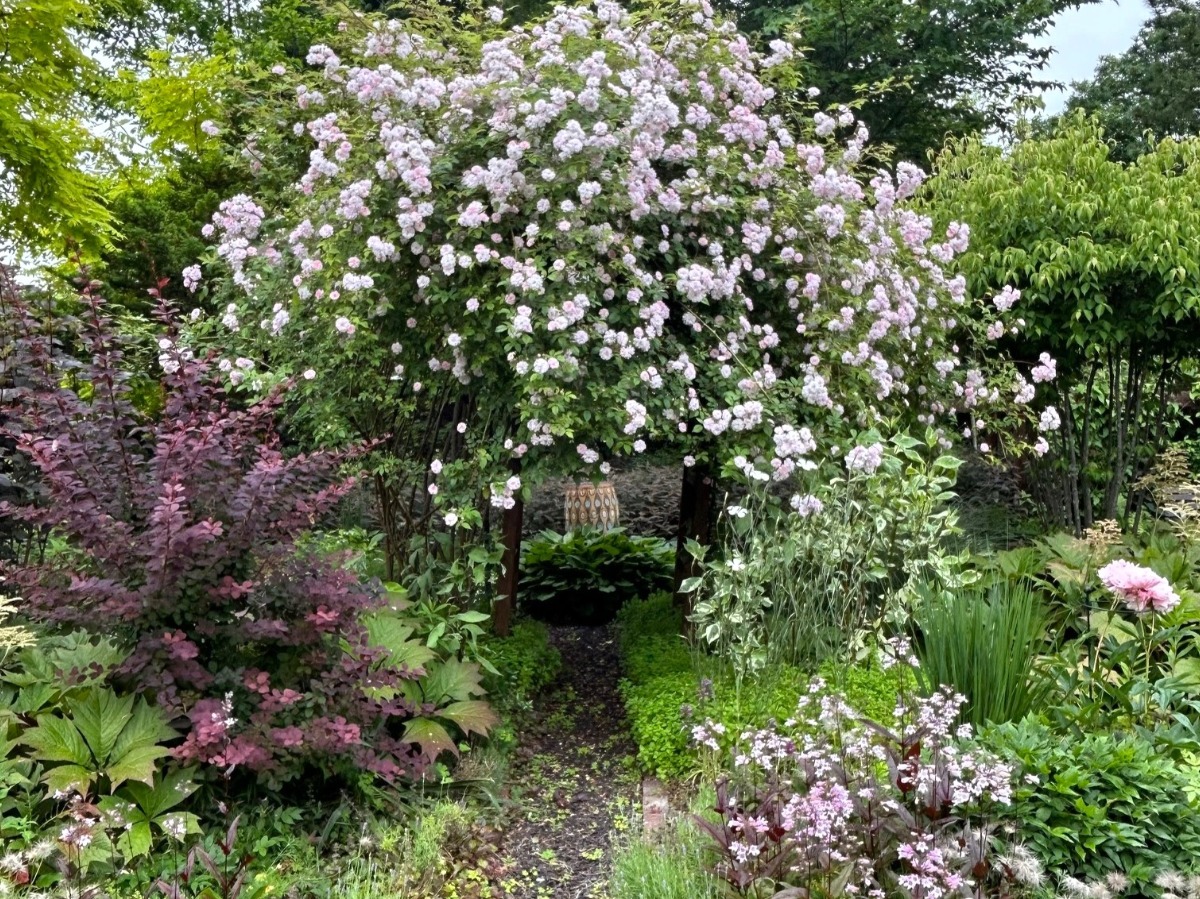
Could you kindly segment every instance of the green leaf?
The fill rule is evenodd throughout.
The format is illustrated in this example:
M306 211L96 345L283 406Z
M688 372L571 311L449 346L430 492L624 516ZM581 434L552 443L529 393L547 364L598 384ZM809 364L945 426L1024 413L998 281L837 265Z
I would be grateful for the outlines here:
M117 848L126 859L132 859L147 855L151 849L153 841L150 823L146 821L140 821L134 823L119 836L117 842Z
M152 819L177 806L199 789L194 780L195 769L178 769L161 778L156 778L153 786L137 781L130 781L121 788L119 795L126 797L148 818Z
M482 676L479 668L476 664L452 658L433 668L420 684L426 701L440 704L444 701L463 701L475 696L483 695Z
M95 775L90 768L72 764L68 764L47 769L42 779L52 793L61 792L65 793L74 790L84 792L94 779Z
M493 728L499 724L499 719L495 712L487 702L480 700L457 701L438 711L438 716L452 721L466 734L474 733L484 736Z
M81 698L68 702L67 706L78 730L90 748L93 757L102 766L109 757L122 731L133 716L132 709L136 698L132 695L121 697L108 689L91 689Z
M152 784L157 768L156 762L170 754L169 750L162 745L134 745L109 764L105 772L114 788L128 780L137 781L147 784Z
M437 653L420 641L410 639L415 631L414 627L407 621L387 612L381 612L365 618L369 642L375 646L387 650L390 663L395 666L404 666L418 673L423 673L426 664L437 657Z
M417 744L432 760L446 750L458 756L457 745L443 725L431 719L422 717L412 719L405 724L404 732L402 738L404 742Z
M36 727L29 730L22 738L20 742L33 748L38 761L67 762L90 767L93 761L90 751L83 737L71 722L51 714L45 714L38 717Z

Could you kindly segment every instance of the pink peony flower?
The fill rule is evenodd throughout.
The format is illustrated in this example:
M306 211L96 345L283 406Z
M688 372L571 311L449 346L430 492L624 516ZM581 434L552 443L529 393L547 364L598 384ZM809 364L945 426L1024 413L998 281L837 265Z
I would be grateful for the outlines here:
M1150 569L1125 560L1116 560L1101 568L1098 573L1100 580L1112 594L1123 601L1130 609L1138 614L1156 613L1167 614L1179 604L1180 599L1167 580Z

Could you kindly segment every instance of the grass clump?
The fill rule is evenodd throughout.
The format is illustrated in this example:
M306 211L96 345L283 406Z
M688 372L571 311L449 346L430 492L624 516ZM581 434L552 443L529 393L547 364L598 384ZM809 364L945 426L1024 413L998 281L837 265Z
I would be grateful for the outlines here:
M1050 682L1037 671L1037 660L1043 648L1048 615L1038 596L1025 585L1007 581L983 588L948 591L923 590L915 621L920 634L916 646L921 665L916 674L923 690L928 696L944 685L952 686L969 700L961 716L975 726L1019 720L1039 708L1047 694Z
M689 823L677 820L664 827L661 834L635 838L616 850L613 860L613 871L609 886L609 896L613 899L718 899L722 894L718 883L708 871L699 832Z

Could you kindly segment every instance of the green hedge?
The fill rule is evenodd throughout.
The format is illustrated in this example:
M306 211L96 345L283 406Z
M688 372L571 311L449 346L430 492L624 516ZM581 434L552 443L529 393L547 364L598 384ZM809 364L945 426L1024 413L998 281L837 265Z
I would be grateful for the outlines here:
M638 761L644 770L664 779L680 779L697 771L698 758L690 743L690 728L708 718L726 725L725 743L730 746L747 727L763 726L771 719L782 721L793 716L799 696L806 690L812 674L797 668L783 667L738 689L731 670L714 659L692 650L681 636L682 615L668 593L626 604L618 614L618 637L625 677L620 685L631 732L638 747ZM900 685L897 672L883 672L877 667L826 666L819 672L831 686L843 693L854 708L877 721L891 721ZM700 686L703 679L711 680L711 699L700 697Z

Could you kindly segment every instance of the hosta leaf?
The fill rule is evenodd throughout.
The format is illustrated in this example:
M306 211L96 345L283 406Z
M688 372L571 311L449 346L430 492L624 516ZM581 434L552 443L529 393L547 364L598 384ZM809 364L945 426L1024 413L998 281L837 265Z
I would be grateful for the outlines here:
M37 718L37 726L27 731L21 740L22 744L32 747L35 751L37 760L67 762L90 767L92 763L92 757L88 747L82 736L71 722L50 714L44 714Z
M474 733L484 736L499 723L499 718L488 703L480 700L457 701L438 711L438 716L452 721L466 734Z
M406 723L403 736L404 742L416 744L433 759L446 750L458 756L457 746L444 726L437 722L427 718L414 718Z
M92 689L79 698L67 703L76 727L90 748L93 757L102 765L109 757L122 731L133 716L132 709L136 698L132 695L121 697L106 689Z

